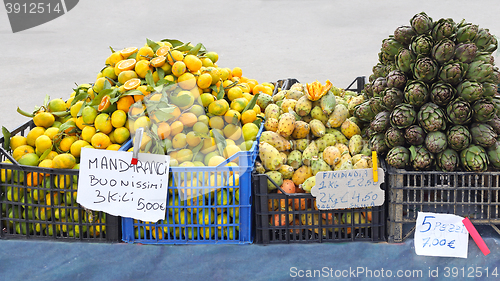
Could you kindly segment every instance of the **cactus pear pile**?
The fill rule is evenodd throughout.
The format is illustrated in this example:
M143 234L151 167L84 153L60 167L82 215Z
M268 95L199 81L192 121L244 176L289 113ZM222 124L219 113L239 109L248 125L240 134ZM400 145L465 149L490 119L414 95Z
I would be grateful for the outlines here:
M315 175L319 172L349 169L363 169L372 167L371 152L371 147L368 139L363 136L369 122L364 122L353 116L356 107L366 101L365 96L348 90L338 88L327 82L327 86L318 86L313 87L297 83L292 85L290 89L277 91L272 97L272 101L263 109L265 115L265 129L260 138L259 155L261 159L257 163L261 175L263 171L277 183L289 178L295 184L297 192L305 192L309 193L314 184ZM274 184L268 192L277 192ZM325 92L312 93L316 90Z

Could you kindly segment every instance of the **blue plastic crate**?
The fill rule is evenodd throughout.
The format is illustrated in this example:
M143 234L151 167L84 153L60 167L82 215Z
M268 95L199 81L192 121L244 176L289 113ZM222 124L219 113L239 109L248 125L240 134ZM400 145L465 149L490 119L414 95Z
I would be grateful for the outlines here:
M154 223L146 222L129 218L122 218L122 240L131 243L156 244L249 244L253 242L252 219L253 214L252 209L251 175L258 153L258 144L263 128L262 124L256 140L249 151L240 151L216 167L170 167L166 215L165 219ZM132 140L123 145L121 150L128 150L132 145ZM239 166L226 166L230 161L235 161Z

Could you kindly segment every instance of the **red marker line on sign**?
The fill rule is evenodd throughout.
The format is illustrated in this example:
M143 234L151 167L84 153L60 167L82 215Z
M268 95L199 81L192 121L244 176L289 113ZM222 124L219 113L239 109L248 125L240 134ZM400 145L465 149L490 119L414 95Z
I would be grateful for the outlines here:
M468 218L467 217L462 220L462 221L464 225L475 242L485 256L489 254L490 252L489 248L487 246L484 241Z

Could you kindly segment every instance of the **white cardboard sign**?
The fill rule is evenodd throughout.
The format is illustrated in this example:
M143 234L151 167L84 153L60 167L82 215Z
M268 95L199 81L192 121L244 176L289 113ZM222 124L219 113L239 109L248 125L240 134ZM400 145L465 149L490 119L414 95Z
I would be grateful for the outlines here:
M448 257L468 258L467 257L469 234L466 228L462 222L463 218L459 216L450 214L443 214L424 212L418 212L414 237L415 251L417 255Z
M163 155L139 153L137 165L131 165L132 152L104 150L82 148L81 155L78 185L77 202L88 209L105 212L113 215L127 217L145 221L154 222L165 218L169 168L169 156Z
M373 169L365 169L345 170L325 172L318 172L316 175L316 183L310 192L316 199L317 209L324 210L350 208L360 208L378 206L383 205L385 198L385 192L379 187L384 181L384 169L378 168L378 182L373 182Z

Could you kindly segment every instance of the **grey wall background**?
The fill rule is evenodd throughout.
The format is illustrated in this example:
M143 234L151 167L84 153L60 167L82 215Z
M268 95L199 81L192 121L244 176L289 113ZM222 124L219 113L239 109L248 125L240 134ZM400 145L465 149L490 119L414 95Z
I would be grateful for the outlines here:
M195 43L202 42L207 48L219 54L219 66L232 68L239 65L243 70L243 75L261 82L274 81L285 78L296 78L303 83L318 80L323 83L329 78L337 87L346 87L359 75L371 75L371 69L376 63L382 40L392 33L399 25L407 25L414 14L424 11L435 20L442 18L452 18L458 22L464 19L485 28L489 28L492 34L500 36L500 5L494 0L460 1L391 1L387 0L373 1L328 1L322 0L296 1L240 1L218 0L193 1L155 0L145 1L131 0L109 1L86 0L81 2L67 14L45 24L14 34L11 29L5 7L0 7L0 124L11 130L29 120L15 111L18 106L28 111L41 104L46 94L52 97L68 98L75 84L94 82L97 74L110 52L108 46L118 49L131 46L142 46L148 38L155 40L172 38Z

